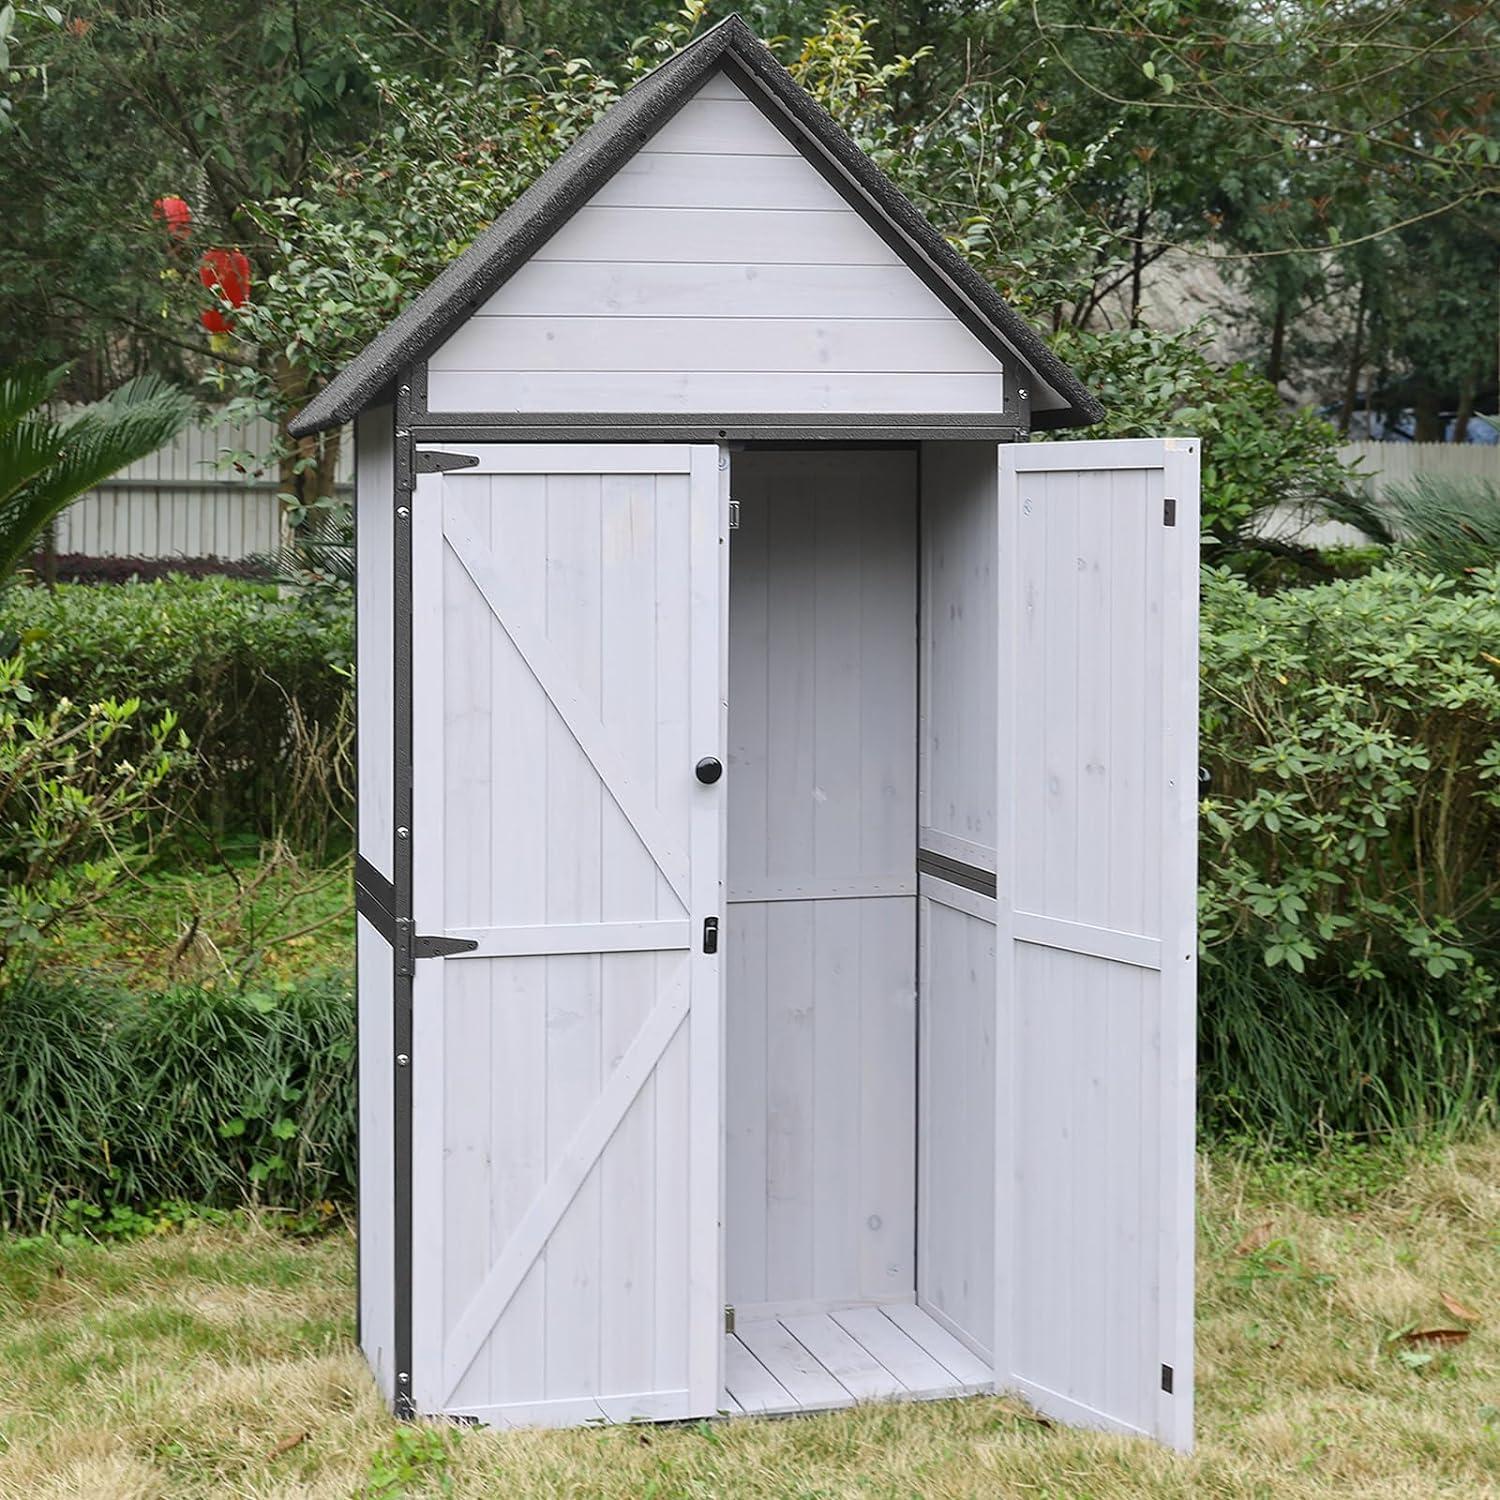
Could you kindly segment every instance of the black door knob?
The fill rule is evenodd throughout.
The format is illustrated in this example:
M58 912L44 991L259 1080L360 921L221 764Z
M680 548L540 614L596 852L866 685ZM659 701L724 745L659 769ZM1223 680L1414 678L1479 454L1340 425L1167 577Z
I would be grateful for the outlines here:
M723 773L723 766L718 758L710 756L700 759L695 768L696 777L702 783L708 785L716 783L721 777Z

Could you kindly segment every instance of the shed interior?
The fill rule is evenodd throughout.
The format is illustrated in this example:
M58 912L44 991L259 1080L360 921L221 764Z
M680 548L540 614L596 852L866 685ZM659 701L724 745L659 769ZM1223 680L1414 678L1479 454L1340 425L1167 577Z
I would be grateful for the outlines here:
M953 1025L975 974L953 980L951 956L925 968L928 984L919 987L918 857L923 844L919 788L961 726L931 717L973 712L923 681L918 659L934 625L949 633L966 612L981 629L994 607L953 593L954 530L983 523L983 486L957 484L965 469L916 445L853 449L824 446L816 450L752 448L732 455L731 490L740 521L730 535L726 922L724 1283L735 1321L724 1351L728 1409L774 1411L833 1407L864 1398L947 1396L988 1388L989 1264L971 1238L993 1219L993 1176L944 1159L977 1156L994 1084L992 1049L965 1059ZM967 910L942 907L940 942L955 944L976 972L993 995L993 933L982 897L929 877L923 926L932 929L931 892L957 891ZM919 1072L925 1044L945 1054L942 1087L925 1096ZM942 622L923 595L923 560L936 562ZM955 1113L952 1093L964 1067L978 1117ZM994 474L994 445L975 445L985 474ZM936 551L927 559L918 538L927 532Z

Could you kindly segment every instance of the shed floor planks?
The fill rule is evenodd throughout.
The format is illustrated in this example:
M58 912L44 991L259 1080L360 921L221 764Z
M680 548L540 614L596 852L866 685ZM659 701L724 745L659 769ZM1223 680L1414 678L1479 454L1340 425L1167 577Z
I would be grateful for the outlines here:
M982 1361L945 1331L925 1312L911 1304L841 1307L831 1312L739 1319L736 1332L725 1336L726 1409L732 1413L785 1413L834 1409L862 1400L929 1400L977 1394L992 1389L992 1377Z

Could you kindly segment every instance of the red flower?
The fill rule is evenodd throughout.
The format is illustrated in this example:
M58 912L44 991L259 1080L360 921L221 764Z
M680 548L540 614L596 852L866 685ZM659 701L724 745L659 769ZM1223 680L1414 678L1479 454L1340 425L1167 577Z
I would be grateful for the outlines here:
M184 240L189 237L192 215L189 205L179 196L165 196L154 200L152 207L153 218L165 224L169 237L178 240Z
M251 269L247 258L241 251L216 248L205 251L200 267L200 279L206 288L217 293L233 307L240 307L248 300L251 281Z
M221 335L230 333L234 327L233 320L216 308L204 310L200 315L200 321L203 327L212 334Z

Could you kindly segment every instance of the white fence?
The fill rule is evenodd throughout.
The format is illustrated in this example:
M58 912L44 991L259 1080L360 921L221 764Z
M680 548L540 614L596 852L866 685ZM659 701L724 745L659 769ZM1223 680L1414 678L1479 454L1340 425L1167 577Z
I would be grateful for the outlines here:
M56 550L60 555L154 559L184 558L238 561L276 550L284 541L284 523L277 495L281 488L273 468L257 477L219 464L224 452L270 453L276 437L271 423L256 421L208 423L185 430L174 442L128 468L79 499L57 519ZM346 488L353 471L347 442L342 451L339 481Z
M1419 474L1455 478L1476 478L1500 485L1500 445L1383 442L1363 441L1342 445L1338 455L1347 464L1357 463L1367 476L1366 488L1377 495L1391 485L1410 480Z

